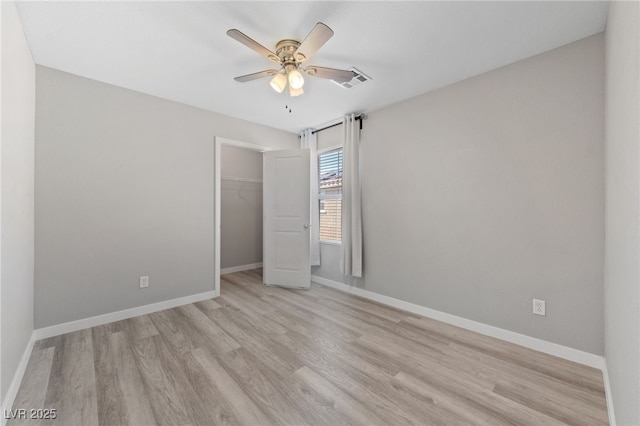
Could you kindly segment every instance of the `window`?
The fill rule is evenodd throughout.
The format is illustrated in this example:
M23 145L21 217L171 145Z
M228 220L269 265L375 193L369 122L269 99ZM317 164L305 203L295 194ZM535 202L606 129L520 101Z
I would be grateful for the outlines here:
M341 222L342 188L343 152L342 148L320 153L318 157L319 191L319 208L320 212L319 227L320 241L337 243L341 243Z

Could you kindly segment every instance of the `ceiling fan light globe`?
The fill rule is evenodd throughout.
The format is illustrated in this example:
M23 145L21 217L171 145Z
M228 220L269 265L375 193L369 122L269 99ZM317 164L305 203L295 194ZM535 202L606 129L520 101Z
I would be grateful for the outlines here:
M303 94L304 92L303 88L295 89L290 85L289 89L289 93L291 97L295 97Z
M289 84L291 88L296 90L302 88L304 84L304 79L301 73L296 69L294 69L288 73L288 78Z
M270 84L273 89L278 93L282 93L285 88L287 84L287 80L284 74L279 73L275 75L275 77L271 80Z

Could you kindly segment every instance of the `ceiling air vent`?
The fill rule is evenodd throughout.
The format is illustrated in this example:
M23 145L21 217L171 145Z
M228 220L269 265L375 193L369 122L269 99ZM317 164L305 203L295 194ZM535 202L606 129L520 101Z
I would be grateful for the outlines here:
M334 80L330 80L340 86L346 89L350 89L356 86L360 85L365 82L371 80L371 77L367 76L362 72L354 67L351 67L350 70L354 72L355 76L349 81L340 83Z

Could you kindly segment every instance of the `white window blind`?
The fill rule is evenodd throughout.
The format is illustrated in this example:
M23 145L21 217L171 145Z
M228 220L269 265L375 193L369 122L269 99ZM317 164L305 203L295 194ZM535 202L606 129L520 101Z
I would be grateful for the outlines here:
M320 240L337 243L341 242L341 218L342 196L342 185L343 153L342 149L338 149L318 154L319 194L320 214L319 226Z

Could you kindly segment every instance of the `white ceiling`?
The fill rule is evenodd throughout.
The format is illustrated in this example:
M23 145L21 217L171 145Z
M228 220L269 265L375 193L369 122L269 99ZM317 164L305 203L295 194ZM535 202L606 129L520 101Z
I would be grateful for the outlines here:
M607 2L576 1L562 2L424 2L420 1L334 2L305 1L295 2L22 2L17 6L36 63L130 89L293 132L327 123L349 112L368 112L563 45L603 31L607 14ZM373 80L347 91L328 80L306 77L304 96L295 98L273 92L267 79L238 84L233 77L272 68L270 61L225 35L227 29L236 28L273 50L277 41L287 38L301 41L319 20L335 30L335 35L306 64L346 69L354 65ZM292 114L285 110L285 105L292 106Z

